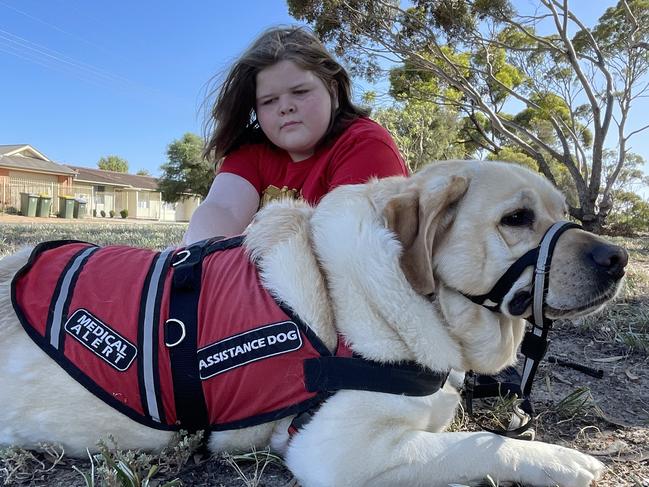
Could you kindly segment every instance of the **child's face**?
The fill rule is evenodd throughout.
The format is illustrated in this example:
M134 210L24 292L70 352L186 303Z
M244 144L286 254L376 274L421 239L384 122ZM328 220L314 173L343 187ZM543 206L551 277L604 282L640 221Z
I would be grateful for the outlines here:
M256 114L262 130L271 142L289 153L293 161L301 161L311 156L316 145L326 132L330 121L332 105L332 99L322 80L312 72L304 70L291 61L281 61L264 69L257 74L256 99Z

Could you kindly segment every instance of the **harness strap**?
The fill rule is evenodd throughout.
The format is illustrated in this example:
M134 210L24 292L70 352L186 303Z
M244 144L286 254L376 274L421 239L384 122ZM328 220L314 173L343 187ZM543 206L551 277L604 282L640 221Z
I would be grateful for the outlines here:
M520 377L514 367L508 367L498 375L516 376L512 382L502 382L494 380L488 383L480 383L480 379L486 376L479 376L472 372L466 374L464 386L464 399L467 413L482 430L510 438L525 440L533 440L535 436L535 424L533 407L528 397L524 398L520 403L515 405L510 424L507 428L492 428L488 427L475 417L473 410L473 399L489 397L506 397L510 395L522 396L519 382L515 379Z
M372 361L357 357L344 357L328 356L304 360L304 365L306 388L309 392L333 392L344 389L369 391L412 396L425 396L433 394L443 386L448 376L448 372L436 372L412 362L389 364Z
M547 335L552 326L552 321L544 316L543 310L549 286L549 273L555 246L560 236L569 229L582 227L574 223L561 221L551 226L545 234L539 247L538 258L535 267L533 295L533 315L529 320L533 326L531 334L527 332L522 348L530 354L524 352L525 358L521 382L521 386L524 398L528 398L531 392L534 377L539 364L546 352L548 345Z
M172 286L169 308L169 317L164 326L164 341L168 349L170 358L177 421L181 427L192 433L209 427L209 419L198 368L197 355L197 347L198 303L200 294L203 252L211 240L203 240L174 254L171 265L173 269Z
M513 282L518 279L525 269L536 264L539 254L539 247L530 250L522 256L505 272L488 293L481 295L474 296L465 294L465 296L475 303L481 305L493 311L500 312L500 306L505 296L510 290Z
M442 388L448 376L448 372L435 372L414 362L405 362L394 364L383 363L364 359L356 355L350 356L344 356L336 355L304 360L305 383L306 389L310 392L322 392L328 396L339 390L360 390L410 396L425 396L433 394ZM314 407L297 415L290 424L288 431L290 438L311 421L322 402ZM344 341L340 339L337 355L351 353Z

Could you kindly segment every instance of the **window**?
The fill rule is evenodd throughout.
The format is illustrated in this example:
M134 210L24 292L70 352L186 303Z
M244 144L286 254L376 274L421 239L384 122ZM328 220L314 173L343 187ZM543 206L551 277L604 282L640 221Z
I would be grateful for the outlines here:
M139 193L138 198L138 208L141 209L149 209L150 205L150 195L147 193Z

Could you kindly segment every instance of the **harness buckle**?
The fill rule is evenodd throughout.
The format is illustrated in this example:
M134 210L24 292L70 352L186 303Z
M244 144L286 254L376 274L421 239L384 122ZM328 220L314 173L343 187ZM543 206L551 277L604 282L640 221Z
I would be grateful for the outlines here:
M183 341L186 336L186 332L185 325L181 320L171 318L166 320L164 330L164 343L168 348L172 348L178 345ZM171 329L174 327L169 327L170 324L174 324L178 326L175 330Z

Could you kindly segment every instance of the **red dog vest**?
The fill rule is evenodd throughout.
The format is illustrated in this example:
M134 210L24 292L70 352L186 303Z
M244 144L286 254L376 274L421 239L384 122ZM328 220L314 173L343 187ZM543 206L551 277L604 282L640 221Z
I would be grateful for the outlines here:
M158 428L179 428L170 355L178 339L186 339L186 324L175 321L169 310L175 269L174 262L187 256L182 253L162 252L118 246L99 247L81 242L52 242L37 246L26 265L14 279L12 293L14 307L25 329L38 345L89 390L138 422ZM193 374L200 382L211 429L226 429L253 425L273 420L308 409L321 400L320 393L305 390L303 360L331 354L314 333L286 308L279 305L260 284L257 270L244 253L240 238L217 243L203 259L197 312L198 320Z
M206 241L183 250L158 252L122 246L101 247L77 241L48 242L38 245L12 282L12 301L17 314L28 335L75 379L100 398L139 423L159 429L222 430L252 426L309 410L337 390L347 388L417 395L431 394L441 386L446 375L434 374L414 364L391 366L348 357L352 354L342 346L334 356L309 327L261 286L256 267L249 260L242 246L243 236L216 242Z

